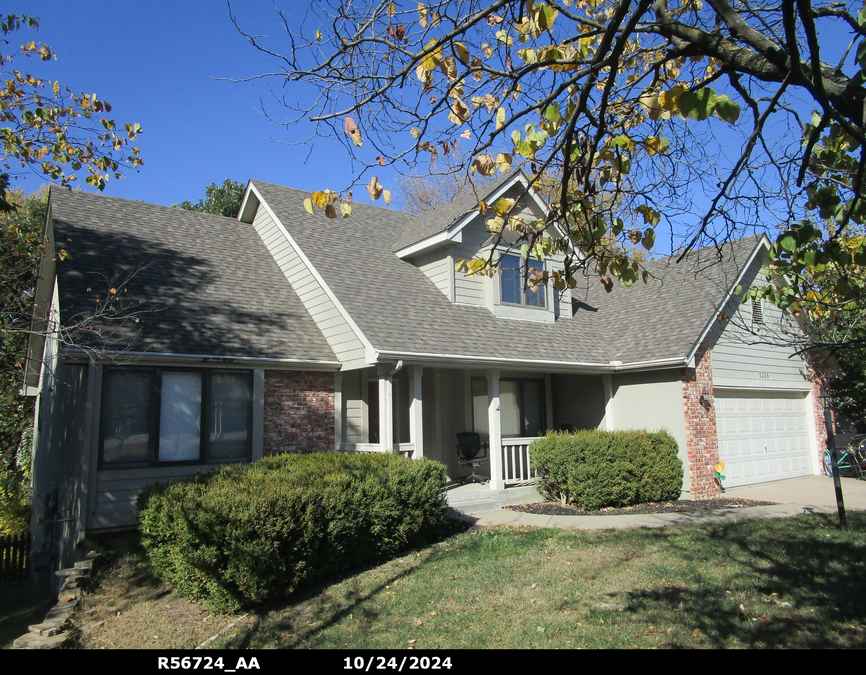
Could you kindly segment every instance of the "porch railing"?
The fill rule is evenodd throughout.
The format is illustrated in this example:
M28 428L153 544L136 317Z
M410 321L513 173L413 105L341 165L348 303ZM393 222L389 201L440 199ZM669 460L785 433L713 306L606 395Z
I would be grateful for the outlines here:
M534 482L537 477L535 472L531 469L530 460L529 445L538 438L502 438L500 459L502 470L502 477L505 487Z
M339 452L354 452L358 453L383 452L381 445L377 443L341 443L339 446ZM393 443L393 451L411 458L414 454L415 447L414 443Z

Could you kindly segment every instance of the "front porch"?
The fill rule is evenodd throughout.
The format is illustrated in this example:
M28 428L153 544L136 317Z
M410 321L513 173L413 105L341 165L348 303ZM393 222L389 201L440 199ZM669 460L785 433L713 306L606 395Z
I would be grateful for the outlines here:
M396 364L343 372L338 377L335 391L336 427L336 446L339 451L362 452L398 452L414 458L426 457L445 463L450 482L459 484L473 469L458 462L457 433L474 431L488 447L486 461L475 469L476 474L490 479L480 485L467 486L458 493L498 492L530 485L537 479L531 469L529 445L549 429L597 428L605 423L605 387L602 375L570 375L493 369L451 368Z

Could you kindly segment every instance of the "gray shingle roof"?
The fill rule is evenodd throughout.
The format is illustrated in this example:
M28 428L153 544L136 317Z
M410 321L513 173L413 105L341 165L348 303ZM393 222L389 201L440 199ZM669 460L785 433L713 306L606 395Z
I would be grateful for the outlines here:
M343 306L379 351L522 361L568 362L574 364L606 364L613 360L631 363L688 356L700 334L756 243L754 239L728 245L720 264L711 248L697 252L677 266L669 258L651 262L648 267L655 278L647 287L640 283L629 289L617 287L607 295L596 277L587 279L582 292L574 291L583 303L573 317L564 317L552 324L495 318L486 308L452 304L416 266L395 256L390 245L406 216L391 210L356 203L351 218L328 219L320 209L311 217L302 207L306 192L255 181L255 187L324 278Z
M98 306L97 297L104 303L111 287L117 289L122 305L121 313L140 311L140 323L129 322L119 330L113 330L119 315L111 313L98 322L103 338L92 332L77 335L79 343L107 348L162 353L336 361L334 354L252 226L229 218L80 192L52 189L50 197L56 242L72 256L56 263L62 320L68 329L81 315L91 315Z
M476 210L479 202L489 194L514 177L514 173L479 186L462 196L427 213L409 219L404 228L393 243L392 250L397 251L444 231L460 218L467 213Z

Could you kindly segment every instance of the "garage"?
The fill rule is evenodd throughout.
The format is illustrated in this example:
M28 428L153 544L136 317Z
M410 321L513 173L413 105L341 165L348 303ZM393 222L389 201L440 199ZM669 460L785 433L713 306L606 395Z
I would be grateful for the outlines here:
M813 474L804 392L781 393L771 392L717 391L715 397L716 419L720 458L726 465L724 487L735 487L809 475Z

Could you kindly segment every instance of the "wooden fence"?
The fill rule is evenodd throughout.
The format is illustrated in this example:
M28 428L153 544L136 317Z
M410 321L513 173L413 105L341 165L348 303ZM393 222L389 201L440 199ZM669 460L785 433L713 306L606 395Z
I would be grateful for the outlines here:
M30 532L25 534L0 537L0 582L21 577L27 574L31 541Z

